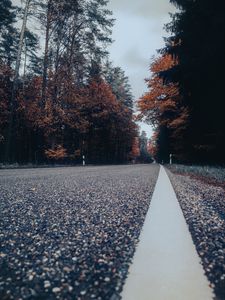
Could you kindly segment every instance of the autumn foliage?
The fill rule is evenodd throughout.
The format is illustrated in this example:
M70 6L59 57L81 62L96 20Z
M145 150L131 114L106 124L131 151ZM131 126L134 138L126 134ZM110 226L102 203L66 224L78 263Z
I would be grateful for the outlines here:
M42 77L35 77L22 89L18 90L16 117L22 128L16 127L16 139L18 147L22 151L18 151L17 161L25 162L28 157L37 162L46 161L54 161L81 162L82 155L86 156L88 162L99 162L99 163L124 161L128 160L132 145L133 137L136 133L137 127L133 121L132 110L118 101L109 84L102 78L92 79L89 84L80 88L63 84L60 96L54 99L54 91L52 87L54 85L50 76L46 97L45 106L43 107L41 101L41 91ZM3 125L7 122L7 108L6 110L7 97L2 102L2 116L1 120L2 136L2 143L4 146L4 136L6 132Z
M142 120L153 125L156 131L149 146L150 153L160 160L168 161L169 153L177 154L177 158L180 155L182 142L179 144L178 140L182 140L186 130L189 116L188 108L183 103L181 95L180 96L178 85L164 80L161 75L161 73L177 65L178 61L174 59L171 55L167 54L166 55L160 56L154 59L150 67L151 77L147 82L149 91L140 98L138 102L138 106L139 112L138 119Z
M133 161L137 160L137 159L140 155L140 144L139 139L138 137L134 137L132 144L131 156L132 160L135 160Z
M114 20L111 11L106 8L107 1L60 1L56 0L40 1L26 1L19 3L20 10L16 9L9 0L1 4L4 13L0 15L0 162L37 163L59 162L68 163L81 163L84 154L87 163L112 163L125 162L129 160L133 140L137 133L137 127L133 119L133 98L128 80L124 72L120 67L116 67L110 62L106 48L112 41L110 35ZM33 29L32 18L35 18L35 25L38 29L34 34Z
M62 145L58 145L53 149L51 149L45 150L45 154L48 158L53 159L54 159L58 160L63 159L67 156L66 151L66 150Z

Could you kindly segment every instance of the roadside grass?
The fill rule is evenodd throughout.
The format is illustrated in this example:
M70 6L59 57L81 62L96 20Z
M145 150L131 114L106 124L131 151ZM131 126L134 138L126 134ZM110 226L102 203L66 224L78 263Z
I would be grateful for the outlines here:
M166 165L167 168L174 173L180 174L183 175L187 175L204 180L210 182L219 184L225 186L225 167L217 166L207 166L187 165L177 164L174 164L170 165Z

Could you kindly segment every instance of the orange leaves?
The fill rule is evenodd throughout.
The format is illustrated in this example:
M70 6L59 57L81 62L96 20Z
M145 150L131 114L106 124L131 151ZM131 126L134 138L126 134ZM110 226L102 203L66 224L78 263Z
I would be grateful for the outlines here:
M64 149L62 145L57 145L55 148L51 149L45 150L45 154L47 158L56 160L65 159L63 158L67 157L67 153L65 147Z
M132 146L131 157L133 159L135 159L140 156L140 146L139 139L138 137L134 137L133 140Z
M185 105L179 92L179 88L177 84L163 80L161 71L162 72L166 71L178 64L178 61L174 59L171 55L163 55L163 56L156 58L151 65L150 70L152 74L150 79L147 80L149 91L139 99L137 104L139 112L138 119L149 123L156 127L157 130L148 147L150 152L153 157L158 157L158 153L163 152L162 148L166 148L175 153L178 151L176 147L178 140L182 140L188 125L189 116L189 112ZM169 154L165 154L164 159L168 159Z
M115 123L120 124L118 123L126 122L126 120L130 114L129 110L124 106L118 102L115 96L112 91L111 87L103 80L93 80L87 88L85 96L86 100L84 108L85 109L86 117L90 123L90 124L94 124L95 128L109 125ZM123 126L121 126L121 130L123 130ZM126 124L123 125L126 127Z
M176 65L177 65L178 61L173 58L172 57L171 55L167 54L155 59L151 65L151 67L150 69L152 73L156 73L156 74L162 71L167 70Z
M164 82L160 76L160 72L167 70L177 64L177 60L173 59L171 55L165 55L155 59L151 65L150 69L152 73L152 77L148 80L149 92L148 92L140 98L138 102L139 116L138 115L139 120L143 120L157 126L162 125L174 129L186 125L189 114L187 109L182 106L182 100L179 91L178 87L176 84L168 82Z
M115 110L118 103L116 99L116 98L112 92L111 88L107 83L102 80L98 81L93 81L89 84L88 89L88 96L91 103L93 113L98 113L103 112L103 115L110 112L111 111Z
M48 78L44 100L42 94L42 84L43 78L39 76L27 78L19 85L16 95L16 107L15 114L22 126L17 128L16 136L23 128L26 135L19 140L21 144L29 139L29 147L24 146L25 150L33 151L35 161L45 160L46 158L54 160L79 163L83 154L92 162L107 162L126 161L131 150L132 139L136 134L136 129L135 124L132 118L132 112L122 101L118 101L117 97L113 94L112 87L102 78L97 78L90 80L82 85L75 85L73 76L66 76L60 69L56 75L51 69L48 73ZM1 85L1 68L0 71L0 97L0 115L0 142L5 143L3 134L4 134L6 126L1 124L3 118L2 111L7 112L9 104L7 102L10 97L6 95L7 101L3 101L5 90L3 89L5 82ZM11 90L7 87L7 91Z
M148 151L153 158L156 158L157 152L157 143L158 135L159 135L158 131L155 131L153 134L152 138L148 141L147 148Z
M170 121L170 119L164 115L168 112L175 112L178 108L179 96L179 92L178 88L175 84L171 83L164 83L162 78L160 77L159 73L168 69L175 65L177 61L174 61L170 55L166 55L156 59L152 64L150 69L152 73L152 76L150 80L148 80L148 85L150 90L138 101L138 108L140 112L139 117L141 119L149 122L154 125L162 123L167 125Z

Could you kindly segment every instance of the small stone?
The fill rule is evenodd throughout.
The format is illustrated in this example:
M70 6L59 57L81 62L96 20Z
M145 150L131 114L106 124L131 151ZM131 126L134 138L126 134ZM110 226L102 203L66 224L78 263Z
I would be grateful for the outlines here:
M84 290L80 292L80 296L81 294L82 296L86 294L86 291Z
M68 287L69 292L71 292L73 289L73 287L71 286Z
M47 288L51 286L51 285L50 281L46 281L48 280L44 281L44 288Z
M43 257L42 262L44 263L48 261L48 258L47 257Z
M37 294L35 290L34 289L30 289L31 294L33 297L37 297Z
M58 293L62 290L58 287L54 287L52 290L53 293Z
M110 278L109 277L105 277L104 281L106 282L110 282Z
M32 281L34 277L35 276L31 275L28 277L29 281Z
M65 267L64 266L63 271L68 273L72 271L71 270L69 267Z

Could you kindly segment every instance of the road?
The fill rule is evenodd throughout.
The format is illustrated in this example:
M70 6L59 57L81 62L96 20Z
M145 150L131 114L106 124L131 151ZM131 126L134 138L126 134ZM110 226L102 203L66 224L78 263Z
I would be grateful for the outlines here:
M134 165L130 166L91 167L14 170L0 170L0 189L1 193L0 214L0 299L82 299L115 300L120 299L120 295L127 273L150 202L158 174L159 169L158 165Z
M182 212L175 193L164 168L161 166L159 175L148 213L140 236L140 241L136 250L132 264L129 270L129 276L123 289L122 300L134 300L138 299L145 300L210 300L214 299L214 295L213 291L209 286L210 284L205 275L201 262L194 245L187 225Z

